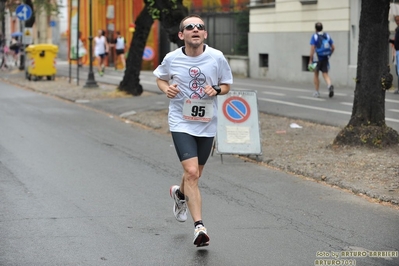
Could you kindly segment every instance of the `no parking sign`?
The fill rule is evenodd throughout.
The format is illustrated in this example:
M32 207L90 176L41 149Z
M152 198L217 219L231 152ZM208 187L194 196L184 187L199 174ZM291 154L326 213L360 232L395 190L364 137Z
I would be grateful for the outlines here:
M260 137L259 119L258 114L257 97L255 91L231 91L227 94L218 96L218 125L216 139L216 145L218 153L233 154L243 154L247 155L252 154L258 155L262 154L261 148Z
M153 59L155 55L155 53L152 47L148 46L146 46L143 52L143 57L142 55L143 60L148 61L154 60Z

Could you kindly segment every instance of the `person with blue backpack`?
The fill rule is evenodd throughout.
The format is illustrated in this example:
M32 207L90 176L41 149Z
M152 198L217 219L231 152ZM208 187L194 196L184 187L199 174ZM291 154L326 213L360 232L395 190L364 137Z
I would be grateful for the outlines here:
M315 27L316 33L313 34L310 41L311 48L310 53L309 63L308 67L309 71L314 71L314 81L315 91L313 95L315 97L320 97L319 88L320 84L319 75L319 71L321 71L324 79L327 84L330 98L334 96L334 87L331 82L331 80L328 73L329 69L329 59L335 49L334 43L331 37L327 33L323 32L323 26L321 22L316 22ZM315 61L315 54L317 55L317 59Z

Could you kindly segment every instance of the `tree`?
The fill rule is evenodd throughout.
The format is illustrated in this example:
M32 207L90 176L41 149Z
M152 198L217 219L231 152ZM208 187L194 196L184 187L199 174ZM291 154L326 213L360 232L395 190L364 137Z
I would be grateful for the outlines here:
M145 5L135 22L136 27L133 38L131 42L126 63L126 68L124 76L119 85L119 90L124 91L135 96L138 96L142 94L143 90L139 77L142 63L142 57L147 39L154 20L158 19L161 23L163 30L168 33L170 41L180 46L184 45L178 37L179 25L181 20L188 15L188 11L186 7L184 7L181 0L144 0Z
M351 118L348 124L335 138L334 144L339 145L378 147L385 147L399 143L399 136L397 132L385 124L385 96L386 90L392 86L392 76L389 71L388 58L389 20L388 22L388 16L390 4L390 0L362 0L360 21L359 42L358 61L356 83L352 113Z
M43 10L38 15L40 16L43 11L48 17L52 14L59 14L59 6L56 1L52 0L34 0L36 1L28 0L21 1L19 0L0 0L0 17L2 21L2 33L4 33L5 29L4 17L6 8L10 9L11 11L15 11L16 7L21 4L25 4L31 7L32 11L32 15L29 19L24 22L26 27L32 27L35 23L35 10Z

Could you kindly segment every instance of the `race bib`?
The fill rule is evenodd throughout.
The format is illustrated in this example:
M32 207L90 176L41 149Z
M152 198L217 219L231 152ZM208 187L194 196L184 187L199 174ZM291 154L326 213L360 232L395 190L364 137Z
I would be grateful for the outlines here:
M184 102L183 109L183 118L186 120L195 121L206 122L210 122L213 116L213 100L188 99L187 98Z

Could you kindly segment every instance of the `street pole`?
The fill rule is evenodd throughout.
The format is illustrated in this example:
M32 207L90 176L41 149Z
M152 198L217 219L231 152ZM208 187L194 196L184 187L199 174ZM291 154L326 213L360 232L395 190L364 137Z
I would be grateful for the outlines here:
M84 87L89 88L95 88L99 86L95 80L93 70L93 55L92 42L93 38L92 33L92 0L90 0L89 3L89 35L90 33L89 40L89 60L90 64L89 65L89 69L88 78Z
M79 58L79 50L80 32L80 1L78 1L78 5L77 20L77 30L76 53L76 57L77 75L77 84L79 87L79 69L80 65Z

